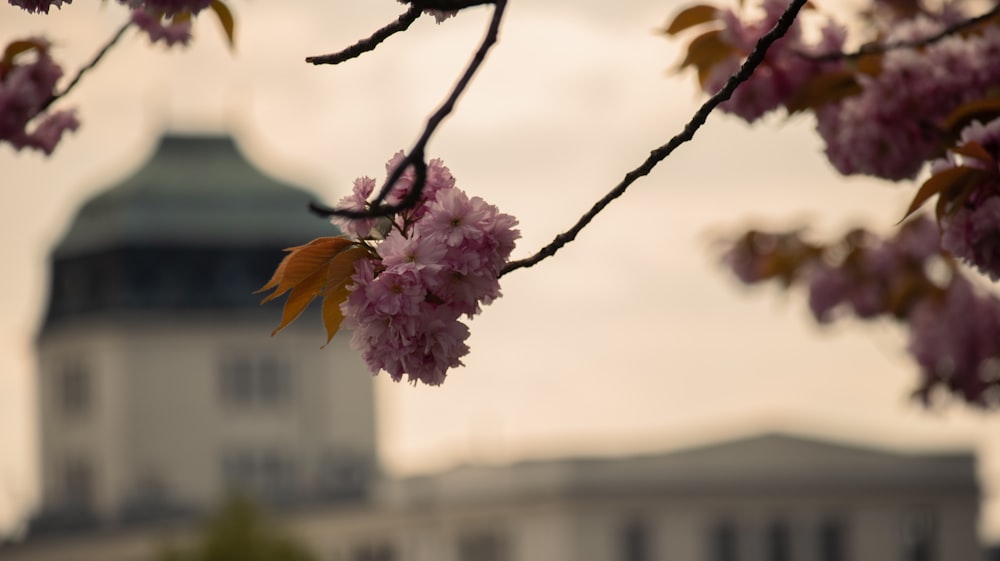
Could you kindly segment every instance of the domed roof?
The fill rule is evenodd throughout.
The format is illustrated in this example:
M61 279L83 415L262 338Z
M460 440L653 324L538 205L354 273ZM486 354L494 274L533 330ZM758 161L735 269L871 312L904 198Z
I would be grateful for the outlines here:
M123 312L136 313L193 310L259 309L260 296L253 293L267 282L283 255L282 249L306 243L317 237L335 235L340 232L327 221L308 213L308 203L315 198L303 190L279 182L252 168L229 137L190 137L166 136L144 167L122 183L85 203L53 255L49 305L44 330L60 320Z
M317 198L303 190L280 182L258 171L243 157L230 137L194 136L166 136L144 166L119 185L94 197L84 205L53 254L57 258L86 254L115 247L202 246L250 246L264 244L299 245L319 236L336 234L337 230L326 221L309 213L306 205Z

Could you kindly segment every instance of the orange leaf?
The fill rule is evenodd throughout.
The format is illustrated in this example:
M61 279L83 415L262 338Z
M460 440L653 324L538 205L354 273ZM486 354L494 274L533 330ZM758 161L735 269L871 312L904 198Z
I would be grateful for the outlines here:
M986 173L982 170L975 168L961 166L950 168L932 176L922 184L902 219L904 220L917 210L928 200L935 195L944 194L948 191L957 192L969 185L977 183ZM944 197L938 203L938 218L944 207Z
M288 292L289 294L284 306L282 321L272 334L277 333L297 318L308 306L311 301L324 292L331 262L340 254L349 248L358 246L347 238L339 237L322 237L303 245L287 249L288 253L278 266L274 274L267 284L257 292L273 289L272 293L264 298L262 304Z
M327 336L327 344L331 341L343 320L343 315L339 305L348 297L351 278L355 271L354 262L358 259L367 257L371 254L365 247L355 246L339 253L329 264L322 308L322 317Z
M272 293L263 299L262 303L270 301L291 290L317 270L324 268L335 255L352 244L349 239L341 237L322 237L314 240L304 245L286 249L289 253L280 263L271 279L260 289L256 293L274 289Z
M322 293L326 279L324 270L320 268L294 287L291 290L284 306L282 320L278 327L272 332L272 336L276 334L293 321L305 310L315 297Z
M688 28L712 21L716 16L718 9L713 6L702 4L698 4L689 7L681 11L671 22L664 31L667 35L674 35Z
M234 26L235 25L233 16L227 5L220 0L212 0L210 7L216 15L224 31L229 46L232 51L235 47Z

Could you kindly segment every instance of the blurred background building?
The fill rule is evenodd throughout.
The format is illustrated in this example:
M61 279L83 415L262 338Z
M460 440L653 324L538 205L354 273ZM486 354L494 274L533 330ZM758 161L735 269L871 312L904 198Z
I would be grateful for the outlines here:
M342 336L322 350L319 322L299 321L274 338L268 336L277 322L277 306L261 308L252 292L266 281L286 248L335 231L304 213L310 194L264 176L245 161L229 137L166 137L139 172L85 204L52 255L51 301L38 342L43 499L24 542L0 548L3 561L142 561L151 558L164 539L184 540L199 519L233 491L242 491L272 509L319 559L333 561L957 561L983 558L976 534L980 499L972 454L902 454L796 436L770 434L645 456L593 459L569 458L491 466L467 466L404 480L382 477L377 465L372 381Z
M51 292L47 314L38 342L42 506L32 526L35 532L118 525L208 511L230 490L243 489L272 504L362 497L375 467L375 429L371 378L341 337L324 350L315 325L294 325L272 339L269 335L279 320L278 306L261 307L254 292L270 277L284 249L336 231L331 225L306 213L311 194L268 178L247 163L229 137L166 137L139 172L86 203L52 254Z

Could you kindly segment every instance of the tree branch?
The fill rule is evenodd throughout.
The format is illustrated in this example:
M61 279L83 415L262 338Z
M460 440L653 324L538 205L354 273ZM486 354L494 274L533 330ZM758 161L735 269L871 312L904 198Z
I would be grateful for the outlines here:
M761 37L738 71L731 76L722 89L706 101L696 112L681 132L675 136L667 143L653 150L642 164L626 174L623 180L602 198L568 230L556 236L554 240L530 257L510 262L502 269L499 277L518 269L531 267L543 260L554 255L557 251L570 242L606 207L613 201L625 193L629 186L641 177L648 175L656 165L667 157L680 145L692 139L697 130L702 126L711 112L719 105L730 98L737 86L748 79L763 60L769 47L778 39L784 35L791 26L800 10L807 0L792 0L773 28Z
M497 41L500 27L506 6L508 0L492 0L488 2L472 0L478 4L493 3L494 9L488 29L482 41L465 70L442 105L429 117L421 135L413 147L385 182L367 210L361 211L331 208L315 203L310 203L310 211L323 217L338 216L349 218L370 218L388 216L412 207L418 202L423 190L426 178L426 167L425 156L426 146L431 137L443 121L453 110L459 98L483 63L489 51ZM415 167L415 180L406 197L397 204L383 204L393 186L409 166ZM431 8L437 9L442 1L436 0ZM425 7L423 2L419 8Z
M402 14L394 21L376 31L370 36L341 51L330 54L306 57L305 61L314 65L327 64L338 64L371 51L395 33L405 31L414 21L420 17L422 10L419 6L413 5Z
M113 46L117 43L132 24L131 20L122 25L104 46L99 50L91 61L79 69L74 77L66 87L61 92L54 94L43 104L37 113L42 113L56 101L69 93L78 84L85 73L94 68Z
M909 48L918 48L930 45L950 36L975 26L1000 15L1000 2L994 8L982 14L953 24L948 26L938 33L916 40L895 41L882 44L873 43L862 46L857 50L849 53L835 52L816 55L812 55L805 53L798 53L802 56L810 60L821 62L843 60L854 60L868 55L881 54L894 50Z

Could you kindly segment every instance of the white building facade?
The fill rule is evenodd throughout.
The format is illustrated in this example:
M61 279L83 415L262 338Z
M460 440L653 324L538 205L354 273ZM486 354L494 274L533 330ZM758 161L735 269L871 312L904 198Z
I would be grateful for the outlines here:
M284 511L282 521L321 561L978 561L984 558L976 537L978 502L974 461L970 455L912 455L891 453L796 437L769 435L653 456L611 459L560 460L485 467L465 467L424 477L383 481L369 501ZM4 561L141 561L149 558L161 543L189 538L192 527L161 525L31 542L0 552Z

